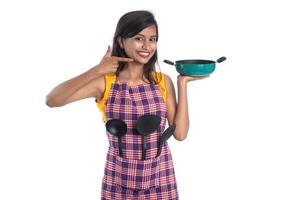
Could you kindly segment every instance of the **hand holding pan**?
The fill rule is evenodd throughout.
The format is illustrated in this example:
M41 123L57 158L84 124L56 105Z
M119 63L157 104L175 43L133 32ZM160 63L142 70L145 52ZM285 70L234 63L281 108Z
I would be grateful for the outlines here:
M174 133L176 128L176 124L172 124L174 125L169 126L164 132L162 135L160 140L160 144L158 149L156 157L160 156L162 148L162 147L166 142L173 134Z
M119 155L121 157L123 157L123 154L121 144L121 137L125 135L127 131L127 126L125 122L119 119L112 119L108 121L107 121L106 125L105 125L108 132L109 132L113 135L117 137L118 137L118 141Z
M142 160L145 160L146 156L147 143L147 139L146 136L153 132L159 127L161 119L159 116L147 114L138 118L137 123L137 132L143 136L142 153Z

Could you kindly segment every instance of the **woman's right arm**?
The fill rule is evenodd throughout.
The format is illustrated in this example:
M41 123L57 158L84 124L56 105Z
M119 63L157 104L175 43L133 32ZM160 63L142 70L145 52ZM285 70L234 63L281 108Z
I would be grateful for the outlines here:
M63 106L69 103L82 99L92 97L100 99L102 96L105 89L105 84L104 75L108 73L113 73L117 71L119 61L128 62L132 62L134 59L119 57L111 56L111 50L110 45L106 53L99 64L87 71L79 75L56 86L46 97L46 104L50 107L58 107Z
M79 75L56 86L46 97L46 104L50 107L58 107L63 106L74 101L90 97L95 97L100 98L104 90L105 86L104 75L95 73L94 67L93 68Z

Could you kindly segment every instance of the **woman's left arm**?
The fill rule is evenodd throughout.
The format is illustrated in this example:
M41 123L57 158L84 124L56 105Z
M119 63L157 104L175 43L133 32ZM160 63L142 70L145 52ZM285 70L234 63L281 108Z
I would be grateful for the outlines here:
M166 79L167 99L167 113L168 123L171 124L175 123L176 125L176 129L174 135L175 139L180 141L184 140L187 136L188 131L189 127L189 116L188 109L187 88L187 83L190 81L203 79L209 76L201 77L197 77L185 76L179 75L177 79L178 95L178 102L177 104L174 86L171 79L166 74Z

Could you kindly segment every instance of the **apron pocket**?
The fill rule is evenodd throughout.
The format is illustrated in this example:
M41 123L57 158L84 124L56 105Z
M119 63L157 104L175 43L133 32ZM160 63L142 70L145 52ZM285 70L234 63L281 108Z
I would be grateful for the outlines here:
M156 187L160 185L160 178L159 174L160 170L160 155L158 158L143 160L134 160L123 158L117 155L116 154L115 176L115 180L116 184L121 186L125 188L134 189L142 189L140 190L148 189L152 187Z

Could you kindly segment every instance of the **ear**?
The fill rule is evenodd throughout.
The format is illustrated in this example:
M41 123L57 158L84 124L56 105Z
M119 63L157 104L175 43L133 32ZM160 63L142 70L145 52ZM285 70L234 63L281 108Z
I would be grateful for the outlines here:
M117 39L118 41L119 45L122 49L123 47L124 49L123 40L119 35Z

